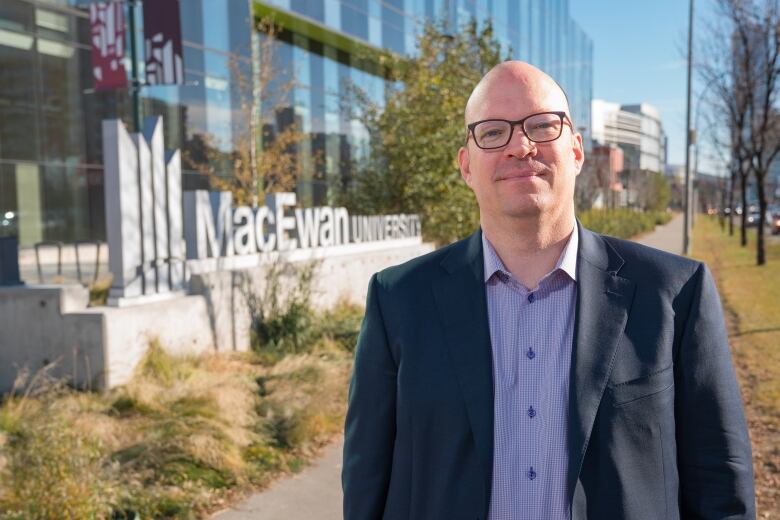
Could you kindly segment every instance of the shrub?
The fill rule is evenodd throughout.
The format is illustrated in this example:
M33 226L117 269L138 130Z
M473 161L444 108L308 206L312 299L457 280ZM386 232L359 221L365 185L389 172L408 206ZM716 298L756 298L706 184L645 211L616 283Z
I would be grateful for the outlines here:
M342 348L350 352L354 351L360 330L364 312L363 307L346 301L340 301L336 306L321 313L317 318L317 335L330 339Z
M596 232L621 238L631 238L642 233L653 230L655 226L667 223L671 218L671 214L665 211L651 212L636 211L628 208L621 208L617 209L593 209L578 213L578 217L584 226Z
M309 415L305 409L298 410L274 400L264 400L258 408L258 413L264 419L263 424L264 433L269 436L274 446L285 449L300 447L307 439Z
M317 264L311 263L299 267L289 263L275 263L268 269L264 291L261 299L252 293L246 296L251 316L251 337L253 350L268 357L270 361L275 361L287 354L295 354L305 352L312 344L313 311L311 305L312 285Z
M59 409L62 397L53 392L44 399L28 400L16 409L19 414L3 448L7 460L3 469L4 493L0 494L0 517L29 519L76 518L105 518L110 514L114 497L115 467L107 462L101 445L96 438L68 423L66 411ZM15 408L6 402L3 408L7 411Z

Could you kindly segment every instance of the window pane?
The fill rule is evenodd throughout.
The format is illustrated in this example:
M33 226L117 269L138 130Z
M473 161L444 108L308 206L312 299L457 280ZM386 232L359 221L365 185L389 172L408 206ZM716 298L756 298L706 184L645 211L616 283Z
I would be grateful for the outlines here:
M36 82L34 67L35 53L31 50L26 50L0 45L0 61L3 65L3 71L0 75L0 158L33 160L38 158L38 138L36 110L37 106L34 86Z
M56 161L83 161L85 157L84 148L84 133L81 101L82 97L82 87L80 69L80 55L73 47L57 42L52 42L56 47L44 52L39 38L39 51L41 86L40 118L42 151L45 159Z
M3 0L0 4L0 28L16 31L33 31L33 6L29 3L16 0Z

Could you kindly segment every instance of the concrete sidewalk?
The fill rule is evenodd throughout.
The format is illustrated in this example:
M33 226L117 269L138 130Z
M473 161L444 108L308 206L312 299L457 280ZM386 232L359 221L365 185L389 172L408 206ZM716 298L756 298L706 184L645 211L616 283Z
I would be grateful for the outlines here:
M214 516L216 520L342 520L342 495L340 477L342 458L343 439L339 439L325 449L321 458L301 473L275 483L267 490L251 497L244 502Z
M641 236L635 241L638 243L676 254L682 254L683 244L683 232L684 216L678 213L670 222L663 226L657 226L655 231L649 233Z
M267 490L254 496L231 509L212 517L216 520L340 520L342 516L342 496L340 478L343 438L325 449L323 457L312 466L297 475L275 483ZM682 249L683 217L679 214L664 226L660 226L654 231L640 237L637 242L680 255Z

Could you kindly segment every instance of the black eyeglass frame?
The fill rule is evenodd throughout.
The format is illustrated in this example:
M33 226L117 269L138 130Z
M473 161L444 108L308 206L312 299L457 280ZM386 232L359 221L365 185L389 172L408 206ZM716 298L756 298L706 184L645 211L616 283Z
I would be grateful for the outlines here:
M468 142L469 136L473 137L475 143L478 148L485 150L492 150L504 147L509 144L514 133L515 126L519 125L525 135L531 142L538 143L545 143L557 140L562 135L564 123L569 125L573 132L573 124L565 111L547 111L531 114L520 120L511 120L491 118L474 122L467 125L467 135L466 142ZM561 120L561 125L559 134L554 138L541 141L535 140L530 137L524 126L524 122L530 118L546 114L553 114L559 116ZM481 146L477 141L474 131L477 125L490 121L496 121L505 122L510 124L510 130L506 143L499 146L485 147Z

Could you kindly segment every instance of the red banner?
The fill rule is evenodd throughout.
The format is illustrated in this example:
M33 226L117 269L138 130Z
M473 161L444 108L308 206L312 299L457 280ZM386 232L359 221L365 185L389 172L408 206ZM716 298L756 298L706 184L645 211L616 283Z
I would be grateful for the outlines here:
M155 0L144 2L143 7L145 54L145 70L146 84L152 85L163 84L184 84L183 52L181 39L180 12L179 0Z
M128 81L123 61L125 49L125 20L122 3L116 2L110 3L96 3L90 4L90 18L92 49L92 66L93 86L96 91L128 87Z

